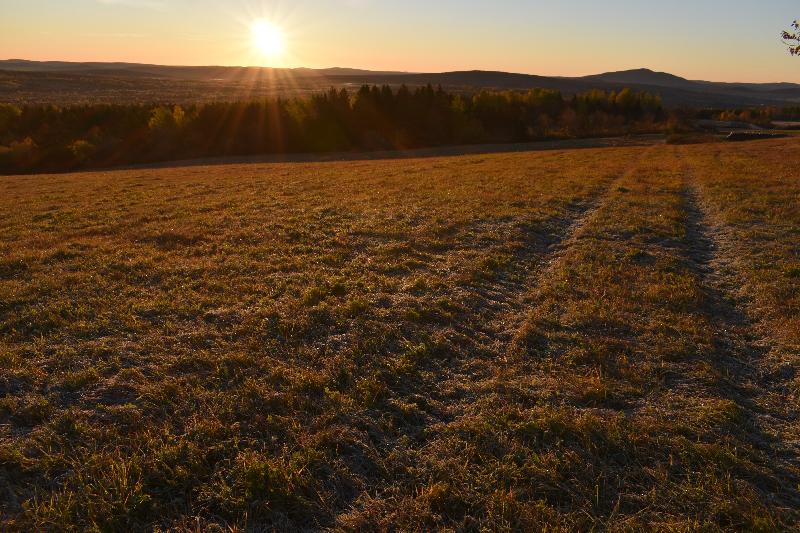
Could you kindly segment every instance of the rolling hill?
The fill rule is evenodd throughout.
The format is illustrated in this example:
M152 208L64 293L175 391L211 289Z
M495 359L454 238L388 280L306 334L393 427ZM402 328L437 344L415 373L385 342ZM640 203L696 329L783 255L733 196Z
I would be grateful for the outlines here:
M800 103L800 85L791 83L729 83L689 80L672 74L643 69L612 72L582 77L550 77L527 74L477 70L433 73L382 72L345 68L311 69L307 68L283 69L251 67L199 66L172 66L126 63L97 63L39 62L12 59L0 61L0 101L15 103L69 103L139 101L189 102L303 94L331 87L346 87L364 84L415 85L440 85L450 90L468 91L485 88L522 90L536 88L556 89L568 94L594 89L617 90L626 87L660 94L668 107L729 107L772 105L791 105Z

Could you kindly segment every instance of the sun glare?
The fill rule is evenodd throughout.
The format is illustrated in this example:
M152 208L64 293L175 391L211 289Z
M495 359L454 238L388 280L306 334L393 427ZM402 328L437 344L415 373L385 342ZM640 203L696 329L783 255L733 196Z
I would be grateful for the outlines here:
M263 56L270 59L277 59L284 55L285 51L285 43L283 35L280 29L273 24L265 20L256 20L251 27L253 45L258 52Z

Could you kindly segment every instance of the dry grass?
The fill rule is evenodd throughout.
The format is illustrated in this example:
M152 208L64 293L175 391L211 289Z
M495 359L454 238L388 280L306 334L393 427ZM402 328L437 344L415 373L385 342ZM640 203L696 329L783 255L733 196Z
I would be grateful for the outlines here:
M779 338L775 348L786 346L796 355L800 349L800 227L800 181L797 174L797 159L793 153L798 145L793 141L748 144L735 148L700 150L694 149L689 152L704 204L726 255L737 284L731 288L735 296L749 303L752 315L759 324L761 335Z
M798 350L798 193L796 141L767 141L745 146L655 147L474 156L402 161L202 167L0 179L0 528L14 530L291 529L386 530L776 530L797 527L800 496L796 422Z

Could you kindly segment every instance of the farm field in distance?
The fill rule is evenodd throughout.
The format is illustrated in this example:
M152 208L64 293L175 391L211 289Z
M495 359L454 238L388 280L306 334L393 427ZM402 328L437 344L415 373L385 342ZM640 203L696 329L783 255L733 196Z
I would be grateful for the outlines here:
M376 161L219 165L66 174L0 177L0 529L40 531L460 530L469 531L782 531L800 528L800 141L791 138L734 144L666 145Z

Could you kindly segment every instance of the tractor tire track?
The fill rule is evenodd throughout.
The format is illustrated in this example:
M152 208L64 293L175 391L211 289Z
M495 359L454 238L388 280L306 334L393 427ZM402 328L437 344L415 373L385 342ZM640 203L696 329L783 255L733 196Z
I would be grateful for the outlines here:
M692 169L687 163L685 171L686 184L683 194L686 223L687 254L705 292L705 314L713 325L717 334L713 341L713 361L724 378L719 393L736 403L743 411L743 438L765 455L768 467L779 484L762 488L781 505L789 509L800 509L800 442L791 439L791 435L796 435L800 420L787 401L787 383L780 378L781 373L766 367L767 356L774 348L768 338L761 335L748 315L742 302L736 300L735 289L741 285L736 269L737 253L733 245L733 236L728 234L723 225L717 224L702 199L702 193Z
M579 241L598 215L613 198L617 188L634 174L654 148L648 148L631 165L616 177L611 179L587 200L571 207L565 216L548 220L543 224L528 228L523 238L525 244L516 252L513 262L490 282L478 287L472 294L464 295L464 300L469 302L465 321L453 326L459 338L453 343L461 346L461 350L429 371L422 381L412 388L406 399L413 402L425 397L426 416L423 424L383 445L383 455L392 457L393 468L388 475L349 511L338 516L337 523L346 530L350 523L359 523L358 515L371 513L365 507L378 506L382 515L391 514L386 502L396 502L410 496L409 489L426 482L414 470L420 459L436 452L438 444L451 426L475 416L475 412L485 408L482 400L503 381L505 372L514 373L514 346L525 323L537 289L557 268L572 246Z
M445 378L441 383L457 382L468 386L497 377L498 362L505 362L511 356L521 328L525 322L538 287L555 271L565 255L583 236L587 228L591 226L600 211L612 200L619 185L635 173L652 148L642 153L627 169L600 189L590 200L572 208L568 216L547 223L547 231L529 232L526 237L526 244L517 254L512 267L501 273L489 286L481 288L477 293L478 298L469 312L474 318L463 331L474 347L438 377ZM454 420L465 413L463 402L457 396L443 399L448 405L446 420Z

